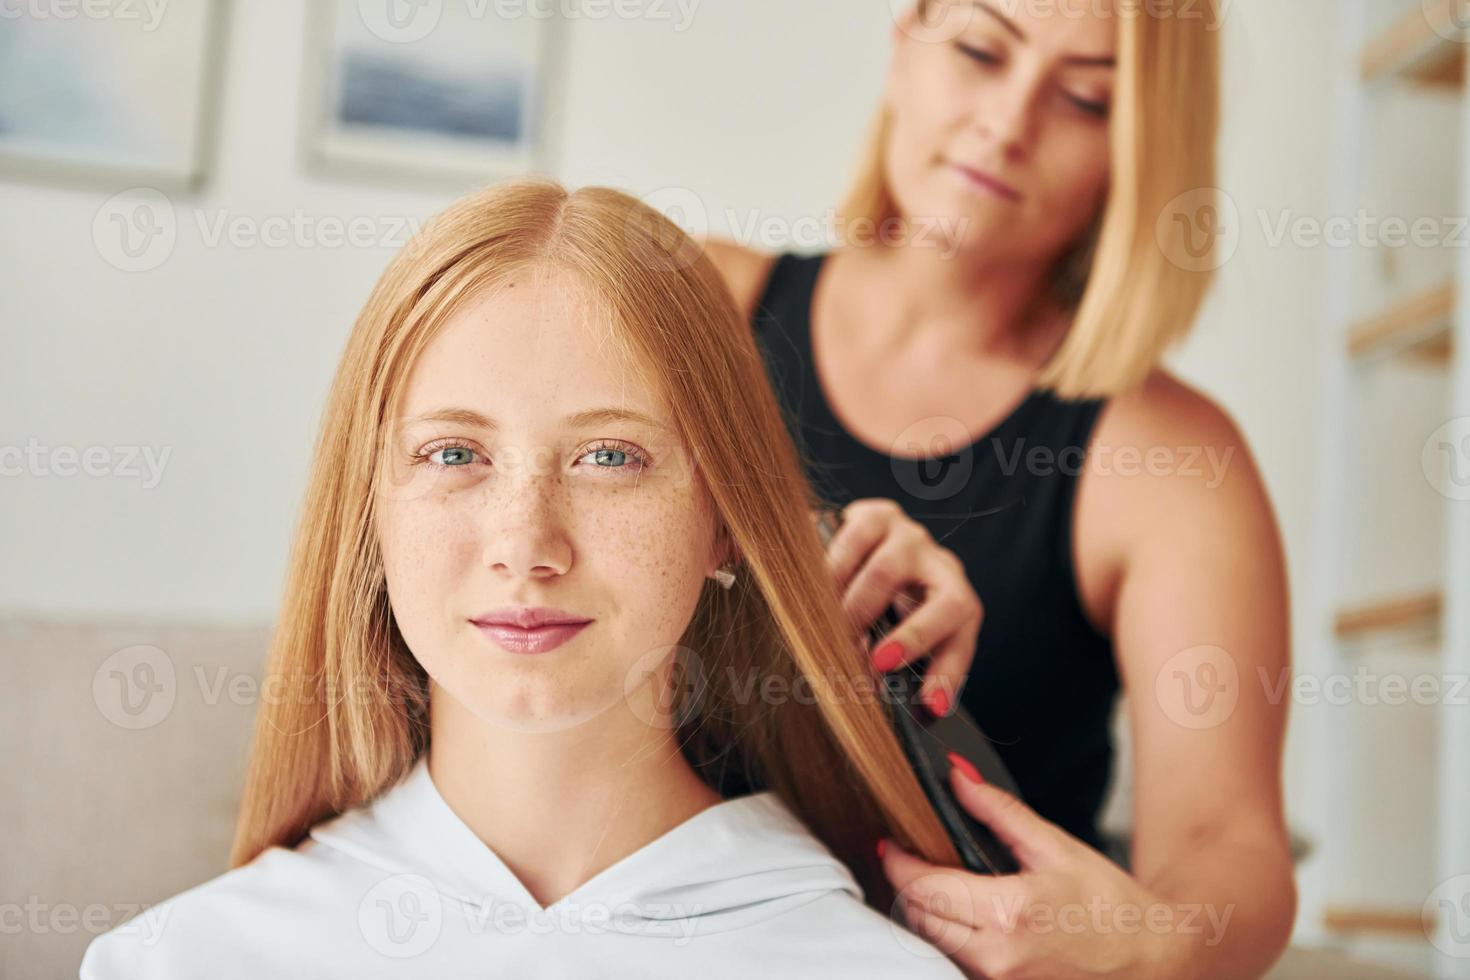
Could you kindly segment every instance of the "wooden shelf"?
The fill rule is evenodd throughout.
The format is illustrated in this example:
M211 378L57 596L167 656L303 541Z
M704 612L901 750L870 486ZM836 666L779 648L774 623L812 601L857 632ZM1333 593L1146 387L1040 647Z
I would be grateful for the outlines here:
M1364 81L1395 78L1414 85L1443 90L1463 90L1466 72L1466 44L1443 36L1435 30L1434 24L1454 24L1454 6L1459 0L1434 0L1410 11L1367 44L1361 58L1361 74Z
M1448 365L1452 352L1452 326L1456 297L1455 284L1451 281L1409 297L1381 313L1352 325L1347 332L1348 353L1355 358L1381 354L1399 354L1438 365Z
M1353 639L1370 632L1426 626L1438 627L1443 607L1443 594L1435 591L1350 607L1339 611L1334 622L1334 633L1340 639Z
M1337 933L1366 934L1425 940L1429 937L1421 909L1401 909L1343 906L1328 906L1323 913L1324 926L1329 931ZM1428 925L1432 928L1438 923L1432 917Z

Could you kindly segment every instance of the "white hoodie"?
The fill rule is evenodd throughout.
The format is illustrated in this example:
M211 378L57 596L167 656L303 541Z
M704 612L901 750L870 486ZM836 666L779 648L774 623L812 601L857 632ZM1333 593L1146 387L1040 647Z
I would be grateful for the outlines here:
M772 791L756 793L710 806L543 909L498 857L474 835L439 795L422 756L407 776L370 804L321 823L294 849L272 847L247 864L154 906L90 943L80 969L81 980L136 978L155 980L330 978L577 978L626 977L733 978L957 978L963 975L940 951L864 904L855 878Z

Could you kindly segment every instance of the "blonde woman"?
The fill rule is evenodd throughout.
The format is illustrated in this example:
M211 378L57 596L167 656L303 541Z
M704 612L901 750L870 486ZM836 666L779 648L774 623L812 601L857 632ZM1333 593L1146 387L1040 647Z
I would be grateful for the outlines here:
M810 515L816 505L765 380L759 355L715 268L677 228L629 196L529 179L496 187L451 207L419 234L385 271L352 331L329 396L268 664L231 869L93 941L80 970L83 978L370 977L959 977L948 958L888 916L894 897L879 867L875 843L888 834L939 863L958 860L894 739Z
M1220 7L1213 3L1141 3L1130 0L931 0L899 6L878 119L835 229L843 235L826 254L769 256L729 242L709 246L753 326L814 482L830 500L888 498L960 557L985 610L970 674L931 691L945 711L955 691L1012 769L1028 806L975 811L1035 860L1017 879L929 876L949 905L916 922L975 976L1246 977L1260 975L1284 947L1294 918L1294 893L1279 781L1286 705L1266 695L1288 664L1287 595L1281 544L1268 497L1241 433L1218 406L1159 366L1162 353L1188 330L1210 281L1209 210L1217 120ZM1120 686L1129 689L1133 794L1130 875L1105 858L1097 820L1114 764L1109 721ZM935 870L896 847L887 849L886 870L897 887ZM872 652L882 670L922 653L899 643ZM1079 908L1078 928L1057 925Z

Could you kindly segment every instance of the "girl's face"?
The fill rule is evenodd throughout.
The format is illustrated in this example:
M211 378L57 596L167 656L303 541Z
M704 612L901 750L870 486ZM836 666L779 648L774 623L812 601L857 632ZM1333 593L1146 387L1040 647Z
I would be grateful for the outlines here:
M489 724L524 731L556 731L587 721L640 690L639 684L664 667L692 617L705 577L719 565L712 503L671 423L667 408L613 343L614 324L590 302L579 281L555 269L520 272L506 286L472 300L449 320L421 355L406 385L402 414L385 434L385 479L380 483L378 533L393 614L407 645L443 693ZM515 652L501 646L473 622L493 610L548 607L591 622L560 646L541 652Z
M1043 4L980 0L931 0L929 12L921 19L916 7L907 9L895 25L893 54L884 94L891 120L884 161L890 189L900 212L911 219L939 221L956 230L955 243L966 251L992 244L1012 257L1053 258L1077 241L1096 217L1107 192L1109 169L1108 116L1114 72L1117 26L1110 0L1050 0Z

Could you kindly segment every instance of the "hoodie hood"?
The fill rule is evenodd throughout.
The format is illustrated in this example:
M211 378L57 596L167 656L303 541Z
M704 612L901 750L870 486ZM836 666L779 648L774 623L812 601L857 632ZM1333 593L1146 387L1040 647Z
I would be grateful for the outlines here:
M686 938L740 929L840 891L861 902L863 894L853 875L771 790L723 801L705 809L601 872L552 905L542 907L498 856L452 811L430 778L426 755L421 755L408 774L369 804L317 825L309 834L317 842L391 874L416 875L445 898L463 904L466 915L488 917L504 914L509 903L517 914L634 935Z

